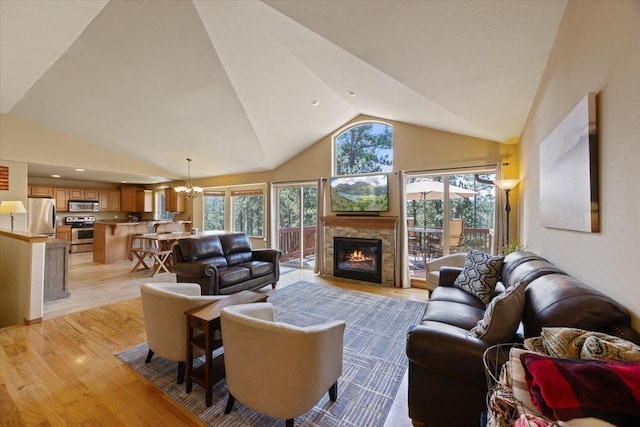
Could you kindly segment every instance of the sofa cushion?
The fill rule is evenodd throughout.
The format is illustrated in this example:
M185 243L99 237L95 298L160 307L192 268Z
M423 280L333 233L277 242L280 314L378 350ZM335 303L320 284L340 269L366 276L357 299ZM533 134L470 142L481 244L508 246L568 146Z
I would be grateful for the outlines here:
M438 301L430 300L427 304L423 318L423 322L436 322L458 327L468 331L476 325L483 316L485 311L484 307L480 307L448 301Z
M206 236L190 239L180 239L177 243L179 246L183 259L188 262L191 262L207 258L210 258L218 256L224 256L224 255L219 237L215 235Z
M492 293L497 283L504 257L500 255L498 256L493 256L487 253L471 249L468 254L463 269L454 282L453 286L463 290L476 297L486 304L488 304Z
M229 265L231 266L251 261L252 257L252 250L249 236L243 233L232 233L230 234L225 234L220 236L223 251Z
M460 289L451 287L439 286L430 294L429 303L436 301L445 301L468 305L478 308L484 311L486 307L484 303L472 295Z
M251 278L249 269L244 267L236 266L231 266L226 268L219 270L218 274L219 278L219 282L220 288L222 288L241 282L249 280Z
M274 269L273 263L262 261L251 261L247 262L237 265L242 267L249 268L251 278L263 276L272 273Z
M212 265L220 269L221 268L225 268L227 267L227 263L226 259L222 256L216 256L214 257L206 258L193 261L194 264L211 265Z
M488 305L483 318L478 323L475 327L471 329L470 335L482 339L490 344L495 344L501 342L507 342L513 339L521 319L524 303L525 293L524 282L521 282L515 286L510 287L503 293L492 299Z

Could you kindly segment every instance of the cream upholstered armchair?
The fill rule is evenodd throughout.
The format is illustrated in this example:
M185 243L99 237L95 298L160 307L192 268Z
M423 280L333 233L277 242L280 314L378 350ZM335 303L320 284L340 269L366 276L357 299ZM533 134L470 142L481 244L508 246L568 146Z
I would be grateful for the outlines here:
M165 359L178 362L178 376L177 383L181 384L184 380L186 353L186 320L185 311L224 298L224 296L201 296L201 286L193 283L145 283L140 287L145 328L149 350L146 363L150 362L155 353Z
M440 267L464 267L465 262L467 257L467 253L454 253L456 254L447 255L425 263L426 284L428 291L433 291L439 284L439 273Z
M274 321L273 306L269 303L255 303L225 307L221 314L221 324L225 355L225 366L229 396L224 414L230 413L236 398L249 408L274 418L285 419L287 427L292 427L294 418L308 412L320 399L325 392L329 391L330 400L335 401L337 397L337 381L342 372L343 340L345 321L329 321L309 327L299 327Z

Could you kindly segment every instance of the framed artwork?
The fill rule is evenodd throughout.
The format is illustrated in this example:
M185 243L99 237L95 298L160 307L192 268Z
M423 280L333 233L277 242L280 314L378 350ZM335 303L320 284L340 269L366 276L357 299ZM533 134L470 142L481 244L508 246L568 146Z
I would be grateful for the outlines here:
M9 168L5 166L0 166L0 190L9 190Z
M546 227L586 232L599 232L599 201L598 158L595 93L588 93L540 145L540 210L541 224Z

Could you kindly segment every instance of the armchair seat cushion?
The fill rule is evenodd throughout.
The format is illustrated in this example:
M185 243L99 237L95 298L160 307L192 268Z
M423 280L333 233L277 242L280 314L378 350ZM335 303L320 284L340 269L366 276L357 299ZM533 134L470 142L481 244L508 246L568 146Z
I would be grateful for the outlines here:
M219 277L220 287L224 287L239 283L245 281L249 280L251 277L251 273L249 269L241 266L233 266L218 270Z
M239 265L241 267L248 268L250 272L250 277L252 278L262 276L273 272L273 264L269 262L259 261L249 261L251 262L246 262Z

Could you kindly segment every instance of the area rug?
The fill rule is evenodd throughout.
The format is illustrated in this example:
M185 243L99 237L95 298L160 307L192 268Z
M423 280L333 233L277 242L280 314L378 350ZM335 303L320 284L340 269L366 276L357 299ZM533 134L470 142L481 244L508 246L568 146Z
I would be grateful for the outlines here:
M424 303L404 300L336 288L331 286L306 282L298 282L271 293L268 300L274 305L276 320L300 326L312 325L331 319L344 320L346 324L344 339L343 373L339 381L337 402L330 402L327 394L306 414L296 418L296 426L312 427L353 426L383 426L407 367L407 359L405 354L406 334L409 327L418 323L424 311ZM284 422L252 411L237 401L231 414L223 415L227 397L226 383L223 379L213 388L213 405L206 408L204 389L194 383L192 393L186 394L184 384L179 385L175 382L177 366L175 362L168 362L157 356L148 364L144 363L148 348L145 343L116 354L119 358L141 375L211 426L248 427L282 426Z

